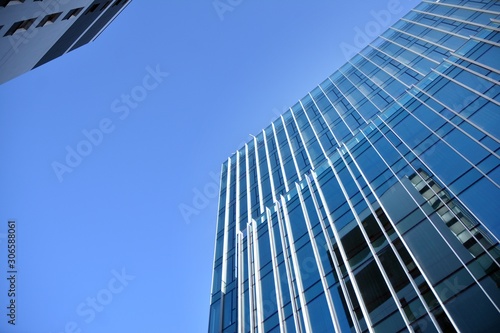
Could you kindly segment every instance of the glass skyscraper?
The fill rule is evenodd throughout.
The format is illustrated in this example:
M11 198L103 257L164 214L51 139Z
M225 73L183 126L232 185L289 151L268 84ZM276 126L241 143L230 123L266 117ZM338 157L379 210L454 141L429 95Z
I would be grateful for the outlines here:
M209 332L497 332L500 328L500 166L500 1L439 0L422 2L230 157L222 166L209 323Z

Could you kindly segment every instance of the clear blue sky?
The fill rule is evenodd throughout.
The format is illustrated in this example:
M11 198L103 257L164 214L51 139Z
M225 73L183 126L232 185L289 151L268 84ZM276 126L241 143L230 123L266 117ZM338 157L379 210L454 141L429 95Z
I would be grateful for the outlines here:
M96 41L0 86L0 310L0 331L19 333L103 332L203 332L207 329L217 201L212 175L218 175L221 163L243 142L266 126L286 107L291 106L346 61L341 46L358 47L363 40L358 31L368 32L387 27L416 4L417 0L308 1L244 1L219 16L211 1L144 1L134 0ZM8 219L16 219L18 244L17 326L7 325L6 237ZM67 151L75 151L87 155L77 158Z

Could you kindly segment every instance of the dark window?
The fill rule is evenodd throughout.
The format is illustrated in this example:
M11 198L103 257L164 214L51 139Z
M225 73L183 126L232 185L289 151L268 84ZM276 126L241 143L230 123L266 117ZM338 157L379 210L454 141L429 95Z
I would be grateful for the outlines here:
M63 20L67 20L73 18L74 18L79 15L79 14L83 9L83 7L79 7L81 8L76 8L69 11L63 18Z
M6 32L4 36L9 36L19 32L22 32L28 30L34 22L35 20L35 18L34 18L26 20L20 21L19 21L13 24L10 29Z
M93 5L89 7L85 13L85 14L92 13L99 7L99 4L93 4Z
M37 26L37 27L41 27L54 23L57 19L62 13L63 12L58 12L60 13L55 13L47 15L43 18Z
M376 322L386 316L396 309L396 304L392 301L389 289L382 275L375 262L376 261L371 261L360 271L355 275L362 297L373 321Z
M110 5L112 1L108 1L101 7L100 11L101 9L101 11L105 9Z

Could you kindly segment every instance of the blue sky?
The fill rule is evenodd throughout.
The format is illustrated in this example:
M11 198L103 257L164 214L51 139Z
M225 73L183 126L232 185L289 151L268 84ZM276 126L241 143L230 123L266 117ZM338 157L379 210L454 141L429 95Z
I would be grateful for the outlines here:
M144 1L134 0L95 41L0 86L0 277L6 272L6 244L7 220L17 220L17 326L7 325L6 310L0 311L0 331L21 333L104 332L203 332L207 330L217 202L215 191L221 163L253 134L258 132L346 61L345 53L361 46L371 35L381 31L417 4L416 0L387 0L347 2L331 1L190 1ZM0 284L0 308L7 306L7 280L2 278Z

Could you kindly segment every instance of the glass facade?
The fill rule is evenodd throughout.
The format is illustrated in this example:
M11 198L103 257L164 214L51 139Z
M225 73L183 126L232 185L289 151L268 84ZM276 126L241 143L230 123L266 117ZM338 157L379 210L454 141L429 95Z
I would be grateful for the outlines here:
M496 332L500 326L500 221L498 210L500 203L500 1L443 0L422 2L229 158L222 167L208 332Z

